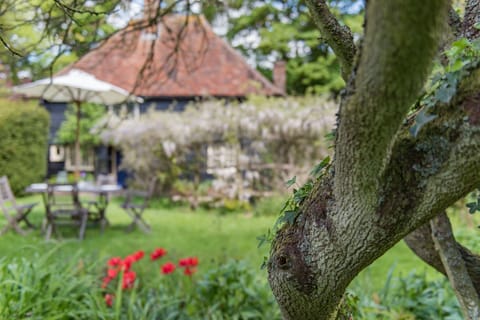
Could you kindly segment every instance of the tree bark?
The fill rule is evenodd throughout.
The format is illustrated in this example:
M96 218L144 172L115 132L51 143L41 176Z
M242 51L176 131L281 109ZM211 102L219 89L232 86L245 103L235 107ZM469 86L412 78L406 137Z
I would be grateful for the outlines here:
M416 114L406 117L412 105L418 98L426 80L448 19L449 1L433 1L369 0L366 10L365 37L340 107L334 161L328 174L318 181L309 196L299 207L294 222L286 223L275 235L268 263L269 282L285 319L335 319L346 287L357 274L409 233L421 226L480 184L480 112L479 108L480 72L478 66L466 71L457 88L455 97L448 104L439 102L434 107L437 118L424 125L417 136L412 136L409 131Z

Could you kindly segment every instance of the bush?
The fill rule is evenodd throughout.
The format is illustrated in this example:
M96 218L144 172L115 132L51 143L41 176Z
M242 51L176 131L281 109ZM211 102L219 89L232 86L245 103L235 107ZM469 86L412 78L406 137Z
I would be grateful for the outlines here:
M284 205L289 195L275 195L273 196L263 197L259 199L254 202L254 214L257 216L278 216L281 212L282 208Z
M52 319L56 318L81 319L103 319L107 310L99 290L91 284L98 282L98 266L90 260L86 260L81 256L81 252L66 259L60 259L57 255L59 248L55 248L43 256L35 255L29 258L0 259L0 319Z
M48 112L36 104L19 101L13 101L0 99L0 176L6 175L9 179L12 189L14 193L20 193L31 183L40 181L44 178L46 173L49 118Z
M347 316L352 315L354 319L407 319L426 320L433 319L458 320L462 319L461 311L457 300L446 279L431 281L427 281L426 274L421 274L411 273L407 276L388 280L384 288L379 294L375 294L371 297L356 295L353 291L348 292L345 300L347 305L345 311Z

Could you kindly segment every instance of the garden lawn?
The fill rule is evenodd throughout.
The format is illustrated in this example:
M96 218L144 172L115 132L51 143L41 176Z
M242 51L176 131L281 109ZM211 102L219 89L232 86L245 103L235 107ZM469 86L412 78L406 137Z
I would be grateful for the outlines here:
M115 198L108 207L107 216L111 224L102 234L97 226L88 226L84 241L78 241L75 234L68 231L68 227L61 229L64 234L63 239L46 242L38 229L23 237L12 232L0 237L0 251L2 256L7 257L31 256L35 253L41 254L49 251L53 248L60 246L57 254L60 259L70 257L80 251L104 261L113 256L125 256L137 250L144 250L147 254L157 247L166 248L169 252L169 259L173 260L187 256L197 256L200 261L199 272L205 271L212 266L225 262L230 259L244 260L266 280L266 271L260 269L264 256L268 256L268 245L258 249L256 237L272 227L276 218L271 216L254 217L240 213L229 213L222 215L215 210L208 211L201 209L194 212L186 207L155 203L154 208L147 209L144 215L146 221L150 223L152 231L149 235L137 230L126 234L125 229L132 219L119 207L120 200ZM400 242L358 276L350 286L357 292L372 294L382 289L390 271L394 276L405 276L414 270L419 273L426 273L429 279L438 279L439 275L411 253L404 243ZM40 226L44 215L44 211L40 196L31 196L20 199L20 203L35 201L40 203L29 216L36 225ZM461 237L474 239L476 232L475 228L466 228L462 218L454 218L454 224L460 227ZM5 218L0 215L0 226L5 225ZM479 224L474 221L471 225Z

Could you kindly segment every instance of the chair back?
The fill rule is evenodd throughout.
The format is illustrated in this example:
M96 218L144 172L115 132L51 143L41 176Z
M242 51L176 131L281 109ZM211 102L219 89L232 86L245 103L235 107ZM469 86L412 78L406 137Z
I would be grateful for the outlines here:
M131 204L136 203L142 207L147 208L149 204L149 202L153 195L155 190L157 180L158 179L154 178L148 182L148 186L146 190L127 189L124 202L121 206L127 206Z
M16 206L16 200L9 184L8 178L6 176L2 176L1 178L0 176L0 208L5 212L7 212L8 208Z

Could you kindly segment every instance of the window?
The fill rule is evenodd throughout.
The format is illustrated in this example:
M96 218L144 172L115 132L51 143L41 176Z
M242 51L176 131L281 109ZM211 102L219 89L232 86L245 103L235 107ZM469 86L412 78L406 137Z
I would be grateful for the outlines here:
M49 161L52 162L61 162L65 161L65 149L63 146L59 145L50 145L49 148Z
M94 171L94 152L93 148L89 148L91 149L81 151L81 162L79 166L78 165L78 170L83 171ZM75 151L73 145L65 147L66 152L65 165L65 169L68 171L73 171L76 169L75 162Z

